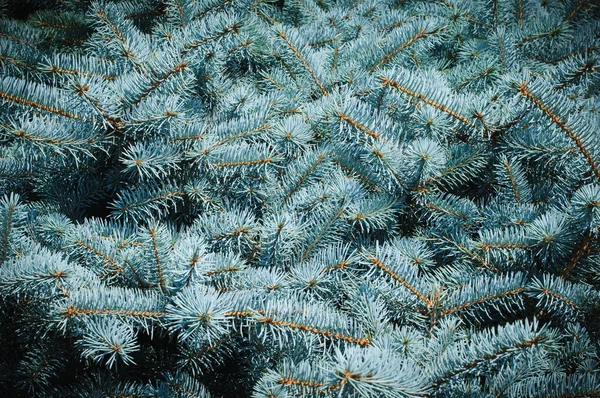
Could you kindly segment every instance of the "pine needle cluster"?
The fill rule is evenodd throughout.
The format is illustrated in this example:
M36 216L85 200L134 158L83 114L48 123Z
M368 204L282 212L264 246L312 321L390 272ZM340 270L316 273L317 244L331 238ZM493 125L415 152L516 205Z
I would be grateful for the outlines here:
M0 9L0 205L0 394L13 397L265 397L597 397L600 393L600 10L593 0L123 0L107 1L61 0L22 19L11 18L10 8Z

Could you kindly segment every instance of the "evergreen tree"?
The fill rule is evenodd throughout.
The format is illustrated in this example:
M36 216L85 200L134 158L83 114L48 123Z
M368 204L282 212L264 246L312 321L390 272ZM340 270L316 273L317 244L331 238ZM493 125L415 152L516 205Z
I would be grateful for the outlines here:
M73 397L597 397L600 393L600 10L593 0L178 0L108 1L60 0L18 20L7 6L0 10L0 293L0 392L6 396Z

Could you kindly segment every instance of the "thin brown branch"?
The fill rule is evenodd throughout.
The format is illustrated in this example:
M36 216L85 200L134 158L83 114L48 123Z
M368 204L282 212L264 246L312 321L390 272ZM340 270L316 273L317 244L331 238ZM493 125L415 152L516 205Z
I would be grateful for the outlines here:
M543 103L527 89L527 82L523 82L518 87L518 92L523 96L532 102L545 114L549 117L551 121L561 129L572 139L591 168L596 178L600 181L600 170L597 165L591 154L583 144L580 137L573 131L569 127L560 117L553 113L549 107Z
M298 50L288 38L281 29L278 34L284 41L288 46L294 55L298 58L305 68L311 77L315 82L325 97L328 94L323 85L317 77L314 72L308 64L307 62Z

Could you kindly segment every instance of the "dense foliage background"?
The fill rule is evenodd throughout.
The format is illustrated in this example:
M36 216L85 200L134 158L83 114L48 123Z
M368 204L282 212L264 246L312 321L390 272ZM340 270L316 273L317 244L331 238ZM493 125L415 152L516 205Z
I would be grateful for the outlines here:
M599 395L600 179L600 11L593 1L575 0L339 0L257 0L29 1L0 6L0 293L0 393L6 396L75 397L582 397Z

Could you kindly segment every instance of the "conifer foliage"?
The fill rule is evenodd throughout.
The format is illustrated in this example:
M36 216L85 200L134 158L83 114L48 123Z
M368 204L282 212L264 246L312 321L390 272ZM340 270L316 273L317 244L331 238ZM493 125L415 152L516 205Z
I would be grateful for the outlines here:
M106 1L62 0L19 20L4 8L0 26L0 393L9 396L70 397L597 397L600 393L600 11L593 0L174 0Z

